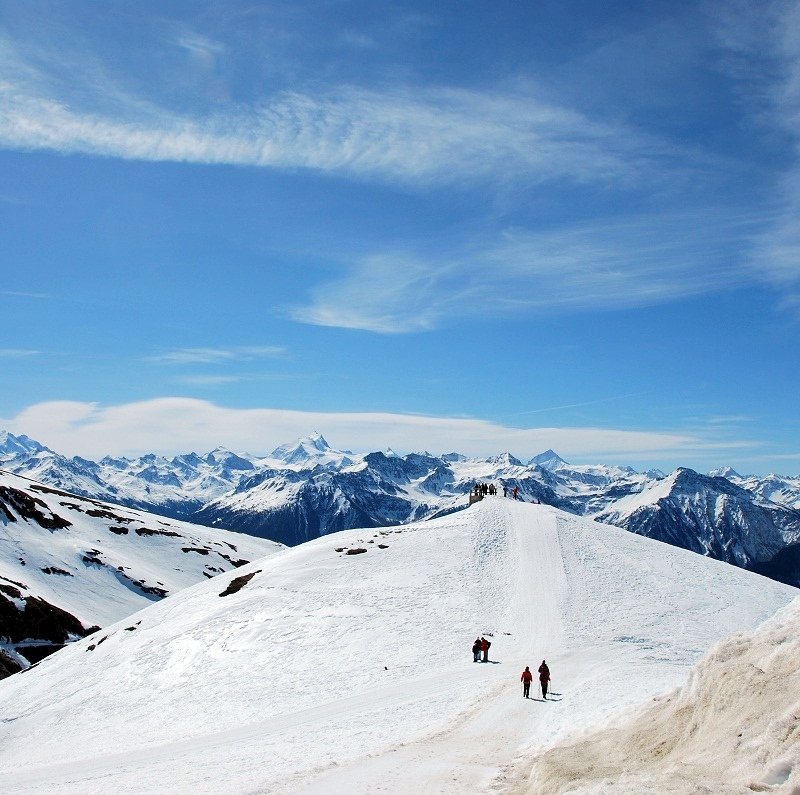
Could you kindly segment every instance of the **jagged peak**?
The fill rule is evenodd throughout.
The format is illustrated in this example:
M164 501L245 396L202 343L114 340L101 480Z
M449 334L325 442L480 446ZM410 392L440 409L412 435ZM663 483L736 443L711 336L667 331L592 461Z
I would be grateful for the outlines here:
M24 434L15 435L6 430L0 430L0 452L15 453L28 452L26 453L54 452L40 443Z
M315 448L322 451L325 450L330 449L330 446L322 434L318 431L313 431L311 434L300 440L310 442Z
M486 459L488 463L497 465L514 466L523 466L522 462L509 452L506 452Z
M238 454L223 446L218 446L206 455L205 462L212 466L216 465L220 465L232 470L250 470L254 468L254 464L248 459Z
M344 461L347 457L342 451L333 450L321 433L315 431L311 434L300 438L295 441L281 445L271 452L271 457L289 464L301 464L314 459L326 457L331 459L340 458Z
M448 462L462 462L468 460L466 456L462 454L455 452L451 452L443 455L441 457L442 460Z
M552 449L548 449L548 450L535 456L529 460L528 464L538 465L547 468L555 468L568 463L562 458Z
M741 479L741 475L730 466L723 466L709 471L708 475L711 477L723 477L728 479L733 478Z

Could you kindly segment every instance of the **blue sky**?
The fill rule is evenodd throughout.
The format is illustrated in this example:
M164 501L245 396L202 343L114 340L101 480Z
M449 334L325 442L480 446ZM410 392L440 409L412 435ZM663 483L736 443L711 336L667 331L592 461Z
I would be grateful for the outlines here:
M72 454L203 451L220 444L255 453L318 429L337 447L491 454L507 449L525 459L551 446L571 461L705 469L728 464L743 472L800 472L798 343L800 327L800 5L796 2L460 2L422 3L328 2L0 2L0 367L0 425Z

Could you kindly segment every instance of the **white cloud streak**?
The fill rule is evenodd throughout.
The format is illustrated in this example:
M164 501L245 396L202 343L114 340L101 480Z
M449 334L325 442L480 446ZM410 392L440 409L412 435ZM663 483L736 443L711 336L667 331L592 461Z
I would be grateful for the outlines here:
M14 359L34 357L40 355L41 351L30 349L6 348L0 348L0 358Z
M227 348L213 348L209 347L187 348L170 351L148 357L147 360L153 363L182 365L187 364L215 364L281 357L286 353L286 349L280 346L236 346Z
M689 455L701 450L741 447L741 443L729 442L719 446L689 434L589 428L514 428L483 420L384 413L305 412L266 408L234 409L191 398L161 398L109 407L89 403L54 401L32 405L13 417L0 422L13 433L26 433L58 451L97 458L108 453L130 455L154 452L169 454L190 451L206 451L221 443L235 450L264 453L285 442L319 429L333 446L364 451L391 448L402 451L426 449L436 454L454 450L470 455L491 455L507 449L524 458L553 447L563 455L607 460L621 456L658 458Z
M313 288L308 305L291 309L291 317L305 323L367 330L381 333L427 331L454 317L550 313L567 309L618 309L656 304L690 296L733 288L753 280L752 271L737 263L736 249L748 245L754 222L750 218L718 213L697 213L652 216L542 232L520 229L508 231L492 244L442 261L419 254L388 253L369 256L355 263L338 279Z
M766 231L755 237L750 266L782 294L780 307L795 312L800 301L800 4L794 0L774 0L756 5L740 0L719 8L711 6L717 18L720 39L730 55L728 66L730 73L742 82L748 93L744 104L755 123L769 130L775 140L780 140L776 132L790 140L793 157L775 188L774 195L778 208Z
M144 98L129 94L108 77L96 60L68 65L78 91L71 90L50 72L65 73L64 54L52 52L50 69L46 53L24 51L8 38L0 41L0 145L10 148L54 151L143 160L230 164L282 169L305 169L363 179L450 184L456 182L565 179L576 182L640 182L643 174L654 172L654 161L675 156L662 144L619 126L597 122L575 111L543 102L531 94L411 87L378 91L353 86L332 88L321 93L285 92L250 106L230 106L214 115L180 115ZM183 38L180 46L213 54L220 45L195 38Z
M50 299L53 297L47 294L21 291L0 291L0 296L16 298L31 298L45 300Z
M567 179L579 182L633 180L647 167L644 149L618 130L602 127L566 110L544 106L527 97L494 98L472 92L445 90L423 92L413 97L397 91L392 95L350 88L322 98L295 93L285 94L246 114L188 118L164 112L134 121L122 121L95 113L80 113L61 100L24 96L8 86L0 94L0 144L8 148L35 149L142 160L244 165L282 169L306 169L327 173L402 182L469 182L524 177L529 180Z

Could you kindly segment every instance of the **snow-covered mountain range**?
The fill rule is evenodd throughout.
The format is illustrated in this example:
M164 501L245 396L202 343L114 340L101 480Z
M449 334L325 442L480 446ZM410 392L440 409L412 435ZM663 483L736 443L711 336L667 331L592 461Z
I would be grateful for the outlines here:
M85 498L0 471L0 677L24 668L68 642L130 615L146 605L196 583L278 551L282 546L264 539L198 526L105 502Z
M352 530L299 545L190 587L52 655L24 674L0 681L2 703L0 791L25 793L150 792L438 793L521 792L538 752L681 685L708 648L733 632L750 631L798 596L797 588L547 506L489 497L466 510L428 521L380 529ZM700 680L712 717L700 724L679 709L691 747L712 755L721 726L717 716L749 689L754 694L778 657L755 654L732 681L723 669ZM713 792L746 792L747 777L764 784L796 745L796 723L783 725L782 744L771 747L754 728L731 727L738 764L710 780ZM523 698L519 678L526 664L535 670L546 657L552 676L550 699ZM791 679L769 678L770 703L784 706L773 722L798 714ZM490 638L489 664L473 664L471 646L476 634ZM657 779L647 791L686 792L665 779ZM779 624L785 641L797 638L797 619ZM784 781L797 783L797 771L782 769ZM638 747L617 755L637 762ZM737 746L735 732L749 732Z
M601 518L605 522L750 569L793 584L800 584L800 477L742 477L729 468L705 475L681 468L668 476L659 471L637 472L629 467L568 464L551 449L524 462L507 453L480 460L453 453L438 456L420 452L401 456L389 451L362 455L332 449L319 433L279 447L267 456L237 454L221 447L203 456L193 453L168 458L152 454L133 459L107 457L98 462L61 455L28 438L0 432L0 468L79 494L294 545L335 531L357 527L381 527L444 515L463 508L474 482L488 482L518 488L520 499L548 504L578 515Z

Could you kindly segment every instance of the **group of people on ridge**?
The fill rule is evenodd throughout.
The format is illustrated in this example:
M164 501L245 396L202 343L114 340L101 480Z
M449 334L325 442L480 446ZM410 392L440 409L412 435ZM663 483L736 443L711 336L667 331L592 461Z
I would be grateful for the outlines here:
M498 495L498 488L492 483L475 482L472 488L472 494L478 497L484 497L488 495ZM514 499L519 499L519 488L515 485L510 491ZM509 489L504 485L502 486L504 498L509 496Z
M538 669L540 685L543 699L547 699L548 686L550 679L550 672L545 660L544 659ZM521 680L523 684L523 698L530 698L530 684L534 676L527 665L521 676Z
M497 494L497 487L492 483L487 483L475 482L472 489L473 494L483 497L484 496Z

